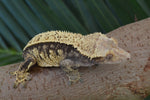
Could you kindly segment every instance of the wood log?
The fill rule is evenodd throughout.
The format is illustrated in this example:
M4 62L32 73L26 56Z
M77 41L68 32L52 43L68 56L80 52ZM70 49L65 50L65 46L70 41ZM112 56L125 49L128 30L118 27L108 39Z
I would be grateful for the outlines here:
M14 76L9 75L9 72L15 71L20 63L0 67L0 100L142 100L150 94L150 18L123 26L107 34L109 37L113 37L117 39L120 47L121 47L127 51L131 54L131 59L128 60L119 64L107 65L95 66L88 68L79 68L83 82L79 82L75 84L71 85L68 84L68 79L65 75L60 68L41 68L36 65L32 67L30 71L32 76L32 80L27 83L27 87L23 88L21 85L16 89L12 88L15 80Z

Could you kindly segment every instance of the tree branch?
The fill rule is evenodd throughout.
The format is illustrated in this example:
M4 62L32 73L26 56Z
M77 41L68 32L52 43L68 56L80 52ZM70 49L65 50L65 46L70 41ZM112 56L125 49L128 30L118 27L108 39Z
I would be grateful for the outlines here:
M32 80L28 82L27 87L28 88L24 88L20 86L16 89L13 88L13 84L15 80L15 77L9 75L9 72L15 71L18 67L19 64L15 64L4 66L0 68L0 100L7 100L9 99L14 100L143 100L150 92L150 49L150 18L144 20L127 25L119 28L109 33L108 32L108 36L112 36L118 40L120 46L126 50L131 54L131 58L129 61L114 65L102 65L97 67L85 68L80 68L79 72L80 71L83 82L71 85L68 85L68 80L64 73L58 68L42 68L35 66L31 69Z

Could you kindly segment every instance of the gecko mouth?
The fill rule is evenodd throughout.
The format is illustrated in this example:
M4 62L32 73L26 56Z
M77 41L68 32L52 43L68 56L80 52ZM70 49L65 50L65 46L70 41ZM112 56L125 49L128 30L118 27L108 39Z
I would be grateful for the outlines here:
M93 62L94 61L98 63L104 63L108 61L111 61L112 57L113 59L113 54L109 54L105 57L99 57L93 58Z

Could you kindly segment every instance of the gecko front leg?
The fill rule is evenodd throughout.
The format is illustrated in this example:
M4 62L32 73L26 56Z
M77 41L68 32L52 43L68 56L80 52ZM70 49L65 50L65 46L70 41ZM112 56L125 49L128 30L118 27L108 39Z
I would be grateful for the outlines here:
M73 63L73 61L69 59L66 59L62 61L61 60L60 65L62 69L66 74L69 79L69 82L70 84L78 82L80 79L80 73L78 71L78 65L77 67L74 61Z
M30 74L31 73L28 73L29 70L31 66L35 64L36 62L34 58L29 58L27 59L21 64L20 65L18 70L10 74L17 76L16 77L16 79L14 84L14 88L17 88L20 83L23 83L25 87L26 80L27 81L31 79Z

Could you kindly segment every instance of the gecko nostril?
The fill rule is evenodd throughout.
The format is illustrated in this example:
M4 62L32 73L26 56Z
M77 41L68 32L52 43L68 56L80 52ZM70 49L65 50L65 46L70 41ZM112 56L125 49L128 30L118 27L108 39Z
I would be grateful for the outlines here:
M130 58L127 58L128 61Z

